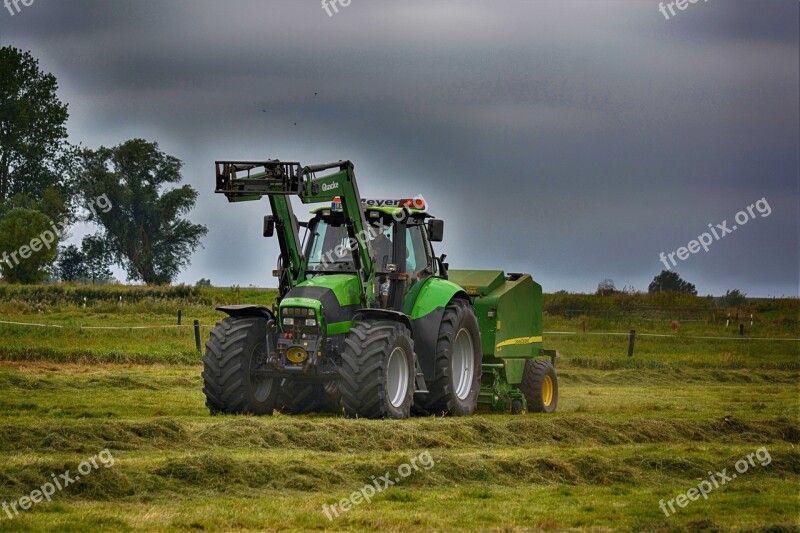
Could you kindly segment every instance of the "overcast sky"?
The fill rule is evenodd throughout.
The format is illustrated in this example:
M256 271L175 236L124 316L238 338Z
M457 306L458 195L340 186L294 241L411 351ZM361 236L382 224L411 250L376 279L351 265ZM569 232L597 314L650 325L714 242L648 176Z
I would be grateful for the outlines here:
M184 162L184 179L201 192L191 220L208 225L209 233L179 282L210 278L215 285L271 286L278 245L259 236L267 201L232 205L214 192L214 159L290 159L309 164L341 159L353 160L363 196L394 197L423 194L434 214L445 220L445 242L437 246L453 267L531 272L546 290L594 291L604 277L642 291L664 266L658 255L671 253L723 221L735 230L672 267L703 294L719 294L736 287L753 296L798 295L799 167L798 0L701 0L666 18L655 0L552 0L508 1L356 0L329 16L317 0L33 0L32 5L0 10L0 43L28 50L59 80L59 97L70 105L70 139L95 149L138 137L153 141ZM762 211L746 208L763 198Z

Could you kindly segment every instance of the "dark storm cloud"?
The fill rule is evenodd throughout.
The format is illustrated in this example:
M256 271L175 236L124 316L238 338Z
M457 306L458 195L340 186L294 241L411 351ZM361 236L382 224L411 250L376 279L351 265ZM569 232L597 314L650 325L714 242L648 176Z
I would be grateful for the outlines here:
M693 4L667 22L652 1L367 2L358 0L329 18L318 2L110 1L38 0L13 17L0 13L0 40L29 49L60 79L62 99L71 103L71 135L89 145L112 145L135 136L149 137L186 162L185 177L202 192L193 218L212 230L183 280L209 277L216 283L267 284L276 246L259 240L259 218L266 204L229 205L211 193L213 159L267 157L299 158L307 162L348 158L355 161L363 194L373 196L424 193L436 214L447 219L446 251L452 265L533 272L547 289L592 290L603 277L642 289L662 267L657 254L672 251L764 196L774 212L679 265L677 270L705 293L737 287L751 294L797 294L798 284L798 68L797 1L740 2L715 0Z

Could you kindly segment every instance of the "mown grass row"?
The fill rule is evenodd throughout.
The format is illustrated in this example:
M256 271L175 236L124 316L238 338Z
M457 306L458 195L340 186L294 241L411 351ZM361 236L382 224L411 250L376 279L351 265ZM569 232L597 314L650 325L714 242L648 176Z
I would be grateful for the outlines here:
M314 455L284 451L268 455L258 451L220 449L200 453L166 452L157 453L112 451L113 463L98 464L98 469L66 491L61 501L82 500L105 501L130 497L132 502L146 500L158 495L190 494L196 490L243 495L250 489L273 490L336 491L359 486L390 471L395 476L399 468L427 448L412 448L399 452L364 452L349 454L319 452ZM545 485L554 486L657 486L664 482L690 484L693 479L709 477L706 473L726 468L733 473L735 462L757 449L748 445L698 446L691 450L684 446L668 445L658 449L616 445L613 449L559 448L508 448L497 444L490 451L430 449L432 468L419 467L419 474L403 480L403 487L409 489L490 483L495 486ZM0 498L10 499L51 478L51 473L76 472L81 456L36 457L33 461L8 463L0 475ZM766 446L769 458L748 467L754 476L789 481L800 474L800 451L785 445L773 443Z
M481 410L481 416L462 418L424 417L395 422L344 419L338 416L210 417L205 407L198 368L154 367L106 368L9 365L0 368L0 450L18 453L33 450L50 453L91 451L108 447L120 450L207 450L234 444L238 447L278 450L317 450L323 452L383 451L424 448L450 449L488 446L527 447L564 443L597 446L656 443L756 442L760 440L800 444L800 426L797 419L797 372L676 370L671 372L630 370L608 372L578 369L561 372L559 411L551 416L509 416Z

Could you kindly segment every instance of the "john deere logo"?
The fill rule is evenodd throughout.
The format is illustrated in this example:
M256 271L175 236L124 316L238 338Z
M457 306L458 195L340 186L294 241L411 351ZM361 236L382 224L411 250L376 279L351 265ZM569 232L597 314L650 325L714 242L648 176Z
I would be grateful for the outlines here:
M339 183L337 182L333 182L335 183L326 184L322 184L321 188L323 192L334 190L339 188Z

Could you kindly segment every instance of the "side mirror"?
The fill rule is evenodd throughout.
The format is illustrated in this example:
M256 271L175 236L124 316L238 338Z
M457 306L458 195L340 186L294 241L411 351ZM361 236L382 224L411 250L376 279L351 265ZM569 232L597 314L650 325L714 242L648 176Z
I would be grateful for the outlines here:
M272 237L274 234L275 225L275 221L274 216L270 215L264 216L263 235L265 237Z
M430 242L443 242L444 221L440 219L430 219L428 222L428 234Z

